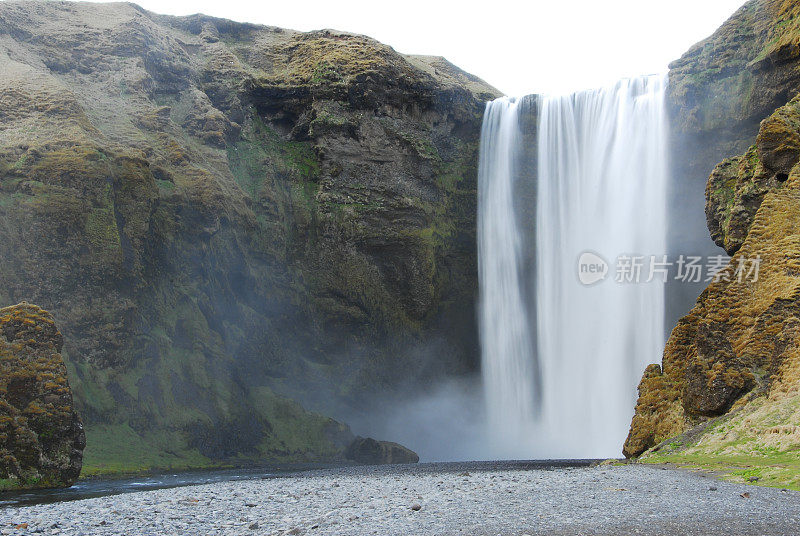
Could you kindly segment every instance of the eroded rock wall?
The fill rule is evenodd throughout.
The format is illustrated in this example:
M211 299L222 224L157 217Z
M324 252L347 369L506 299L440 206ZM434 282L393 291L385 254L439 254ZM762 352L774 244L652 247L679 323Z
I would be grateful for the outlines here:
M795 96L800 85L800 73L797 69L798 57L798 7L796 2L781 0L750 0L710 37L694 46L678 60L671 64L666 98L671 132L671 168L669 247L671 255L715 255L718 251L705 232L704 193L708 176L720 161L745 153L754 142L761 121ZM687 311L686 304L691 304L704 287L703 283L693 285L682 282L668 284L667 330L672 328Z

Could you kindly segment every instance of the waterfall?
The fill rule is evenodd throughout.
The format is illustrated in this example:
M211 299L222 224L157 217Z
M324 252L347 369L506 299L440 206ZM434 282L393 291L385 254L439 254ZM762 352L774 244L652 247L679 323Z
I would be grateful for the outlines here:
M623 80L611 87L562 96L538 97L534 107L520 107L520 101L504 98L487 104L481 138L478 227L482 367L487 413L499 457L619 457L634 409L637 384L646 364L659 361L663 346L664 290L659 270L648 283L651 255L660 263L666 252L666 131L664 105L665 77L654 76ZM535 220L524 221L519 192L535 180ZM618 265L642 264L640 282L616 282ZM528 151L519 127L524 120L536 121L536 151ZM534 157L535 179L520 170ZM579 278L579 258L586 276L594 275L597 282ZM535 288L534 304L526 299L529 288ZM529 253L523 245L535 243L535 253ZM590 263L602 271L589 273ZM526 270L531 255L534 270Z
M522 246L523 237L513 209L520 149L518 114L520 103L511 99L504 98L488 103L483 121L479 162L478 256L479 260L479 281L481 293L480 318L480 333L484 386L492 438L501 435L509 436L528 429L533 425L535 386L534 350L530 319L524 299L522 272L523 255Z

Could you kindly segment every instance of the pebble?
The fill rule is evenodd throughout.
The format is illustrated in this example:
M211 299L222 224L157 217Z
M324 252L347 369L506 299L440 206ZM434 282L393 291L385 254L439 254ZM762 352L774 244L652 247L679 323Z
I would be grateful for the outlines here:
M487 466L466 463L453 465L422 464L412 467L352 467L302 473L266 480L254 479L136 492L76 501L0 508L0 534L19 536L35 535L92 536L199 534L215 536L254 534L276 536L366 536L387 534L491 536L495 535L610 534L634 534L647 536L683 534L693 536L708 534L708 527L725 527L725 535L795 536L800 522L800 492L763 488L721 481L710 487L708 479L692 473L633 464L616 467L564 469L502 469L502 464ZM469 479L462 476L469 469Z

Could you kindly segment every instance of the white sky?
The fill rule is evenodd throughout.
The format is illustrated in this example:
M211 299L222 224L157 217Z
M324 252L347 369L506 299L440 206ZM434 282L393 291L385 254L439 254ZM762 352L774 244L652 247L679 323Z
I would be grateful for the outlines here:
M138 4L154 12L178 15L197 13L305 31L326 28L331 28L369 35L403 53L440 55L510 95L569 92L605 84L622 77L665 72L668 63L677 58L693 44L709 35L743 4L745 0L539 0L473 3L469 1L393 0L388 2L356 0L281 0L277 1L209 0L137 0Z

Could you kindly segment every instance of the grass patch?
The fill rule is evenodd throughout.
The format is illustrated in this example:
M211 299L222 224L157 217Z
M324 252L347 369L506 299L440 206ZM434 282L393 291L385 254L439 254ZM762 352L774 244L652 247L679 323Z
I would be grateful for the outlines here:
M181 449L176 447L186 443L177 433L165 431L141 436L126 424L107 425L96 425L87 427L87 445L84 455L84 462L81 478L107 474L141 473L159 469L172 470L182 470L220 466L202 455L195 449Z
M729 481L746 484L789 489L800 492L800 456L796 453L783 453L764 457L739 455L723 456L696 454L649 455L645 458L641 459L639 463L654 464L668 464L687 469L713 473Z

